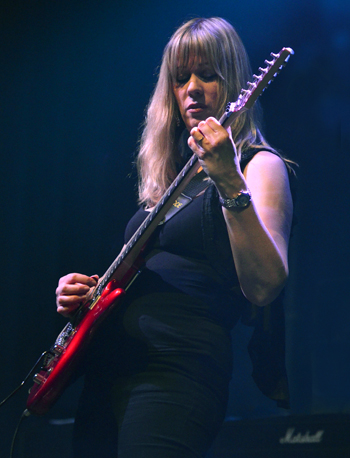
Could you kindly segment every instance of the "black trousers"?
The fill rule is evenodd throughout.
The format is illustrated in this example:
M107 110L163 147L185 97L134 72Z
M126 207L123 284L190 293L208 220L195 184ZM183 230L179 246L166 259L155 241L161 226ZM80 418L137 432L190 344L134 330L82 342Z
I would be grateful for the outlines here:
M91 383L87 382L82 395L75 423L74 442L74 458L201 458L206 455L224 419L227 399L227 390L217 393L203 383L192 380L188 377L177 373L162 373L140 374L120 379L112 386L102 381Z

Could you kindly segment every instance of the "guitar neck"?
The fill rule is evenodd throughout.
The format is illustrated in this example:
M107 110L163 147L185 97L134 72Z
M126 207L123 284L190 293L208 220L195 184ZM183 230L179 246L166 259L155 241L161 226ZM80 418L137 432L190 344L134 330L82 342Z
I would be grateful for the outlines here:
M272 61L265 60L266 68L259 67L260 75L253 75L253 81L247 83L247 89L242 89L236 101L228 104L225 112L220 119L220 123L226 128L231 125L237 117L239 115L245 111L249 110L254 104L258 98L265 90L268 86L276 77L287 63L290 57L294 52L291 48L285 47L277 54L271 53Z

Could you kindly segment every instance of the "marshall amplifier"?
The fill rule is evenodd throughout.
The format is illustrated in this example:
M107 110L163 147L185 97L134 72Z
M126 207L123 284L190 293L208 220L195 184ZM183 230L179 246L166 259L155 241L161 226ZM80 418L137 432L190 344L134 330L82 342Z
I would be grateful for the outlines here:
M207 458L342 458L350 458L350 415L333 414L331 415L285 416L254 420L226 420Z

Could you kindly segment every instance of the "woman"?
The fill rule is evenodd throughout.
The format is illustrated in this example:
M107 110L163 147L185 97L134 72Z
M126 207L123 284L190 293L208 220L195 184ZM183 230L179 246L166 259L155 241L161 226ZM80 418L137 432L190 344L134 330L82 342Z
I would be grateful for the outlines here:
M161 197L189 156L194 152L209 178L190 203L157 229L155 238L147 252L145 268L129 290L121 306L96 339L86 366L85 386L76 418L75 456L138 457L204 457L224 418L232 366L231 357L230 331L248 305L265 306L277 301L288 277L288 243L292 218L292 202L289 183L289 166L268 144L260 131L256 107L240 115L227 131L218 121L227 102L236 100L241 89L251 77L247 54L238 36L230 24L219 18L189 20L175 32L165 49L158 82L149 105L138 158L140 209L126 227L125 240L129 239ZM57 310L63 315L70 316L99 280L97 275L70 274L60 279L57 291Z

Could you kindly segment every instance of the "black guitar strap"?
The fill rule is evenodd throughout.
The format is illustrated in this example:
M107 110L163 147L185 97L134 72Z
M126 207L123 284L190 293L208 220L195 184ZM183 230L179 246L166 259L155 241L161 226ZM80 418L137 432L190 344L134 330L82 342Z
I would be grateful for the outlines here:
M159 224L163 224L171 218L178 212L190 203L197 195L208 187L211 183L211 181L205 172L202 170L195 175L180 195L175 201L163 219Z

